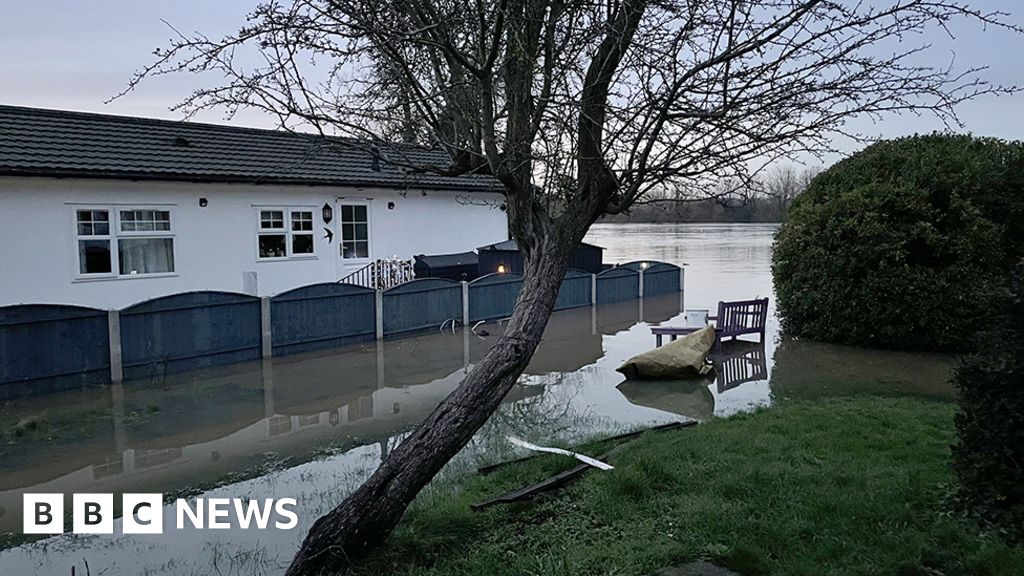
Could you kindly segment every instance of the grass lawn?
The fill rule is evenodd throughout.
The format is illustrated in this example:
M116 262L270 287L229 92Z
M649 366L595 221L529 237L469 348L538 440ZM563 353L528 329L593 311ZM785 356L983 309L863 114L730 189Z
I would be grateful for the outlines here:
M953 437L953 405L912 399L849 398L785 402L772 408L687 429L648 434L610 461L617 467L611 472L591 471L573 485L526 503L474 512L467 505L542 478L574 463L566 458L548 455L485 477L472 476L455 486L443 483L419 498L389 544L364 567L365 574L464 575L643 575L662 567L703 557L744 574L842 575L865 574L909 576L1024 574L1024 550L1011 548L948 512L944 500L953 479L948 464Z

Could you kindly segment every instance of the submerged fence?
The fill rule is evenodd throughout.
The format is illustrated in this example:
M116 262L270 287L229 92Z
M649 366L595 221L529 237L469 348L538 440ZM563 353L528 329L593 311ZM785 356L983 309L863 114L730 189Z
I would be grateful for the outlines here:
M510 317L522 287L523 277L513 274L491 274L467 283L435 278L418 279L381 291L349 284L330 283L314 284L264 298L228 292L190 292L152 299L117 311L58 305L23 305L0 307L0 384L62 381L72 383L93 383L122 380L316 350L397 336L438 327L449 321L469 323ZM559 310L673 293L683 289L683 269L661 262L635 262L594 274L570 269L563 281L554 309Z

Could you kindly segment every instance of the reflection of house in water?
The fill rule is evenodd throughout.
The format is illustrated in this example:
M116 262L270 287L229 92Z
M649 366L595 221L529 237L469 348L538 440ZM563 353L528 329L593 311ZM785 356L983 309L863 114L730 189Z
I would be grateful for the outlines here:
M711 355L711 359L714 367L714 377L718 392L722 393L748 382L768 380L767 362L764 342L752 342L738 339L731 341L723 342L720 351Z

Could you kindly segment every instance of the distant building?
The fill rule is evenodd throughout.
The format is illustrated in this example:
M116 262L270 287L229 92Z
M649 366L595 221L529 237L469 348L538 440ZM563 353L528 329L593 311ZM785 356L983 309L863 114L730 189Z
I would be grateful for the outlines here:
M270 295L310 283L337 281L379 258L411 259L414 254L456 252L509 237L500 184L484 174L448 178L408 169L410 165L439 164L445 152L396 143L380 149L370 143L348 139L226 126L5 106L0 106L0 283L0 304L53 303L116 308L159 296L195 290L214 290Z

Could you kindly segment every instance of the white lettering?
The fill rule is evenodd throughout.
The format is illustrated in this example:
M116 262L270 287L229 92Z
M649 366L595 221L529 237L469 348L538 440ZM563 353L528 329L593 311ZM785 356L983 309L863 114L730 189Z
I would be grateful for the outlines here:
M219 519L227 519L229 516L231 499L225 498L212 498L207 501L208 509L209 529L227 529L231 528L230 522L224 521L219 521Z
M255 517L256 525L259 529L266 529L269 521L271 512L273 505L273 501L269 499L263 500L263 506L261 507L258 500L250 500L245 503L240 499L234 499L234 505L236 514L240 528L244 529L248 529L251 521Z
M126 534L163 534L163 496L159 494L140 494L124 493L122 497L122 531Z
M275 527L279 529L284 529L288 530L296 527L298 523L298 516L293 510L289 510L286 506L289 506L293 508L297 506L297 501L293 498L284 498L276 501L275 508L277 515L291 519L287 522L275 522Z
M177 529L181 530L185 528L185 516L188 516L194 528L203 529L204 525L203 516L204 518L203 510L204 502L202 498L196 499L196 507L193 512L188 503L185 499L179 499L176 501L177 519Z

